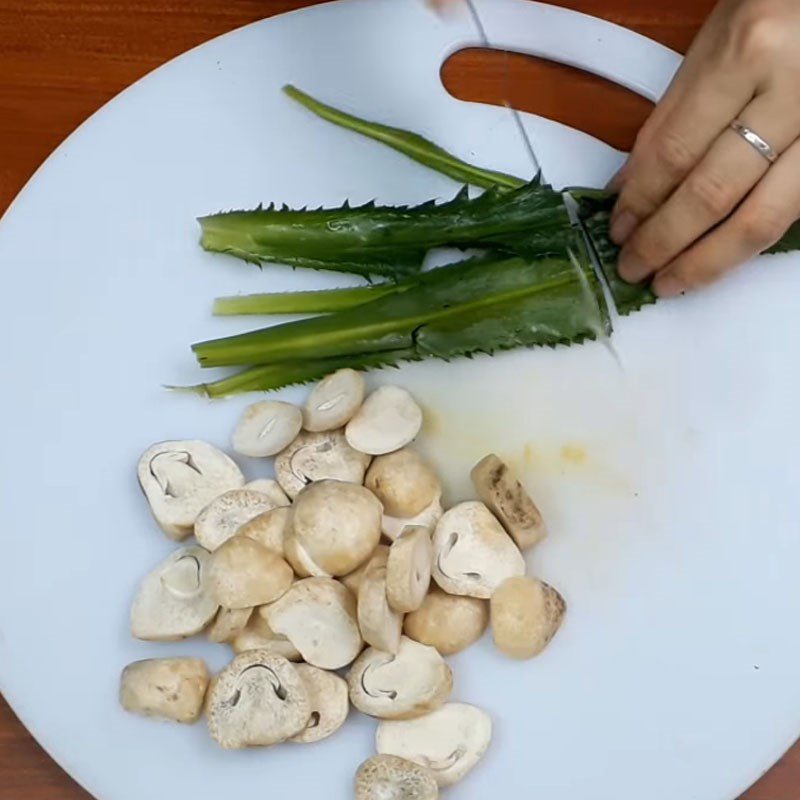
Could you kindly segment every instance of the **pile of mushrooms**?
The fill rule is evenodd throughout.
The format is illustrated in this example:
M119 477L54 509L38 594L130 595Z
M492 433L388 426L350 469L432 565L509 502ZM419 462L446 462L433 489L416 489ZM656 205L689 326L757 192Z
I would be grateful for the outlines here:
M454 674L444 659L476 643L490 625L498 650L515 659L529 659L541 653L559 629L567 606L555 588L527 575L523 553L546 537L542 516L526 491L496 455L487 456L471 472L477 499L444 508L442 485L434 470L411 446L422 428L423 413L408 391L387 385L367 395L360 373L341 369L314 387L304 409L271 399L248 407L232 435L233 450L250 458L274 458L275 477L247 481L237 463L216 447L201 441L165 441L150 447L139 460L138 478L156 522L172 540L196 540L180 547L143 579L131 608L132 635L146 641L174 641L201 634L234 650L233 661L212 679L204 662L195 658L151 659L130 664L122 671L120 700L130 712L191 724L205 714L210 734L223 748L268 747L282 742L313 743L332 735L344 724L351 706L379 720L375 755L359 767L354 788L357 800L432 798L464 778L482 758L492 740L492 719L476 706L450 701Z

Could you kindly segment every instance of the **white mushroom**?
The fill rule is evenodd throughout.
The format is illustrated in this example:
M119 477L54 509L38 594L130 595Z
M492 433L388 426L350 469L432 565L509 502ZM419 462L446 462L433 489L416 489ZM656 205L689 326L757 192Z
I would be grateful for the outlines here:
M306 569L313 575L326 576L342 576L351 572L371 557L380 541L381 505L374 495L362 486L334 480L324 480L306 487L297 497L293 506L284 544L286 555L300 573Z
M386 590L389 605L394 611L404 613L416 611L422 604L430 586L433 553L430 532L424 527L410 527L392 544L388 557L386 571Z
M376 457L366 473L365 486L373 492L383 505L385 514L395 517L406 518L412 517L422 512L441 494L442 488L436 473L417 453L409 448L404 448L399 451Z
M411 518L397 518L384 514L382 521L382 532L389 540L393 541L408 527L425 527L431 534L444 513L441 501L441 496L437 495L434 499L422 512Z
M199 546L181 548L172 554L147 575L141 584L131 609L131 630L134 637L145 640L160 641L178 640L197 634L207 626L216 615L219 605L210 592L207 580L207 573L209 554Z
M316 481L332 479L361 485L370 462L370 457L353 449L347 442L344 433L340 430L318 433L303 432L284 450L276 457L275 468L279 483L289 497L294 498L306 486Z
M224 492L242 487L245 479L237 465L224 453L211 445L201 441L166 441L152 446L141 456L138 466L138 478L156 521L170 538L180 540L190 536L197 516L212 500Z
M277 555L284 557L284 540L290 514L290 508L282 506L270 510L258 515L239 528L237 537L245 537L257 542Z
M302 661L302 656L285 636L277 634L271 629L262 615L256 611L251 617L246 627L232 640L231 645L234 653L238 654L252 650L263 650L272 654L281 656L290 661Z
M357 603L357 612L359 628L365 642L375 648L393 654L398 653L403 625L403 615L390 608L387 596L387 569L385 565L373 564L366 572L360 584Z
M558 631L566 611L566 604L562 596L551 586L541 581L528 577L506 579L495 592L490 602L492 631L495 643L504 654L517 659L530 659L542 652Z
M232 609L250 608L275 601L286 592L295 578L291 568L282 558L253 540L242 536L237 536L227 541L211 555L208 570L208 584L212 595L221 606Z
M243 489L239 489L226 492L209 503L198 516L195 523L195 536L199 543L209 551L213 551L235 535L242 526L254 518L274 507L269 498L261 493Z
M244 489L258 492L267 496L275 507L280 507L289 506L291 502L277 481L273 479L257 479L245 484Z
M372 757L361 765L356 775L355 792L355 800L435 800L439 797L438 786L432 774L418 765L395 756L378 755Z
M486 600L465 596L449 595L434 585L419 609L406 615L404 623L404 631L406 635L418 642L435 647L444 656L453 655L465 649L481 638L489 624L489 604Z
M311 715L310 699L305 684L294 666L285 659L260 650L254 650L241 654L212 681L207 697L206 708L209 730L213 738L224 748L232 749L256 746L270 746L287 740L304 730Z
M422 411L411 395L404 389L394 386L383 386L368 396L359 410L346 426L346 436L349 443L355 450L372 455L381 455L401 449L414 440L421 429L423 418Z
M231 643L245 628L254 611L252 607L239 609L220 608L213 622L207 632L208 640L218 643Z
M481 502L469 501L458 505L446 512L437 525L433 538L434 559L432 571L434 579L443 590L449 593L488 599L499 585L509 577L520 576L525 573L525 562L518 548L489 510Z
M357 625L355 598L343 585L332 579L324 578L310 578L296 582L276 603L258 609L273 631L286 637L299 651L306 662L323 669L335 670L348 665L356 658L363 646L363 641Z
M430 771L440 787L452 786L464 778L476 765L488 749L492 736L492 722L488 714L472 705L460 703L449 703L421 718L404 721L384 721L380 723L376 736L377 753L394 755L416 763Z
M310 698L311 714L307 727L302 732L291 739L292 742L309 744L325 739L341 728L349 714L349 704L348 689L346 681L334 673L319 669L307 664L299 664L296 668L305 684Z
M418 643L403 636L396 656L370 647L354 663L347 677L351 702L362 713L385 719L409 719L423 715L439 707L446 701L452 690L452 672L436 649Z
M531 548L547 536L545 523L539 510L520 482L511 474L507 465L495 455L489 455L480 461L473 469L471 475L473 483L480 498L494 514L522 551Z
M146 660L131 663L122 671L120 687L120 702L125 710L144 715L184 723L194 723L200 717L209 680L209 674L205 663L200 659L184 657Z
M305 406L304 421L305 429L312 432L328 431L344 427L359 409L363 401L365 393L364 377L353 369L341 369L326 377L312 391Z
M358 568L339 579L357 598L361 583L368 569L374 566L386 566L388 560L389 548L387 545L379 544L371 558L366 561Z
M302 428L303 418L301 410L292 404L280 401L269 400L252 404L246 408L234 432L232 439L233 449L240 454L250 457L266 457L275 455L287 447L295 438Z

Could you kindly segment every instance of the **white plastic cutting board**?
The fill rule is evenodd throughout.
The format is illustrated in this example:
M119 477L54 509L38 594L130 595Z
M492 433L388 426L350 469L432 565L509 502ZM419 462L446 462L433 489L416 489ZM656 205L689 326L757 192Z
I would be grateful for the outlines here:
M237 292L336 285L342 278L270 267L263 270L199 251L196 215L275 200L297 205L351 201L411 202L452 195L457 187L394 153L317 120L279 93L286 81L358 114L422 132L459 155L494 168L524 174L531 168L508 111L454 101L439 84L439 67L448 54L478 39L467 16L441 22L416 0L344 0L256 24L190 52L132 88L89 121L46 163L0 224L3 372L0 462L0 687L26 724L60 763L101 800L216 800L221 797L348 798L355 766L372 752L373 721L354 717L343 733L320 745L238 753L218 751L203 728L174 728L125 715L116 704L118 673L131 660L167 654L203 654L218 669L228 659L225 648L193 642L170 646L135 642L126 631L129 604L138 579L172 547L152 522L134 478L136 458L149 443L164 438L200 437L224 445L245 399L215 403L165 392L160 384L197 380L187 344L250 325L210 318L211 298ZM520 665L500 658L487 640L453 660L456 698L477 703L493 714L497 733L487 760L451 796L469 800L498 796L558 800L731 800L777 759L800 730L800 580L800 476L796 411L800 404L800 264L795 256L760 261L710 292L651 308L618 323L614 342L624 369L599 345L414 366L376 377L408 385L428 410L426 449L449 480L451 501L468 495L468 466L487 451L496 450L518 465L548 519L553 535L531 556L532 571L561 588L570 605L567 624L541 659ZM655 98L662 92L679 61L672 52L607 23L521 0L478 3L492 42L591 68ZM528 115L524 119L550 180L558 184L602 184L622 158L586 135ZM266 469L250 462L253 478Z

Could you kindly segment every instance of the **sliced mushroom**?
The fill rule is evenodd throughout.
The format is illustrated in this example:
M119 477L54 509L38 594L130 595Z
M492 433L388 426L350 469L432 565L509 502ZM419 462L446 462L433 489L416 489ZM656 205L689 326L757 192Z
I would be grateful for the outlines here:
M324 578L310 578L296 582L276 603L258 609L273 631L286 637L299 651L306 662L322 669L335 670L348 665L356 658L363 646L363 641L357 625L355 598L343 585L332 579Z
M120 702L125 710L144 715L184 723L195 723L201 714L204 699L209 682L209 673L205 663L201 659L183 657L145 660L132 663L123 669L120 686Z
M239 655L212 682L207 698L206 708L209 730L213 738L224 748L232 749L256 746L268 746L286 741L305 729L311 714L310 698L304 682L294 666L285 659L261 650L254 650Z
M169 537L176 540L184 539L192 534L195 521L200 512L215 498L226 491L242 487L246 481L239 468L229 456L211 445L201 441L166 441L152 446L141 456L138 466L138 478L156 521Z
M389 606L396 612L404 613L416 611L423 603L430 585L433 553L430 532L424 527L408 527L403 533L391 546L388 557L386 571L386 589Z
M530 659L541 653L556 634L563 620L566 610L566 604L562 596L550 585L530 577L509 578L498 587L490 602L492 631L495 643L504 654L516 659Z
M446 512L437 525L433 538L434 560L432 571L434 579L443 590L451 594L463 595L486 599L490 598L498 586L509 577L520 576L525 573L525 562L518 548L486 506L479 502L469 501L458 505Z
M403 636L396 656L370 647L354 663L347 677L352 704L363 713L383 719L411 719L430 712L442 705L451 693L453 683L452 672L436 649L418 643Z
M245 537L237 536L226 542L213 553L209 561L208 582L212 595L221 606L232 609L250 608L275 601L289 589L294 579L294 574L291 568L282 558L253 540Z
M310 698L311 714L307 727L299 734L290 740L297 743L312 743L325 739L341 728L349 714L349 702L347 682L336 674L305 664L299 664L296 668L305 684Z
M489 603L485 600L472 597L451 595L434 586L426 597L419 609L406 615L404 623L404 633L415 641L435 647L443 656L453 655L464 650L482 637L489 623Z
M145 640L160 641L178 640L197 634L207 626L216 615L219 605L210 592L207 579L209 553L200 547L192 546L177 550L145 577L139 588L131 610L131 630L134 637Z
M359 410L346 426L346 436L349 443L355 450L372 455L382 455L399 450L413 441L421 429L423 418L422 411L411 395L404 389L394 386L383 386L368 396Z
M385 514L382 519L382 532L389 540L394 541L408 527L425 527L432 533L444 513L441 502L441 498L438 494L434 499L422 512L411 518L398 518L389 516Z
M279 556L284 557L284 540L290 513L290 508L281 506L262 513L247 522L239 528L237 536L245 537L257 542Z
M374 563L366 572L360 584L357 604L358 622L362 637L367 644L379 650L394 654L398 653L403 625L403 615L393 610L389 605L387 597L387 567Z
M547 533L545 523L539 510L520 482L511 473L507 465L493 453L481 460L473 469L471 475L473 483L480 498L494 514L521 550L529 549L545 538Z
M371 558L366 561L357 569L340 579L343 584L357 597L361 583L368 569L374 566L386 566L388 560L389 548L387 545L379 544Z
M267 496L275 507L280 507L289 506L291 502L277 481L273 479L257 479L244 485L245 489L258 492Z
M306 405L304 415L304 428L312 432L328 431L344 427L356 413L364 400L365 390L364 378L361 374L351 369L341 369L323 379L312 391Z
M254 518L267 511L271 510L274 506L268 497L260 493L244 489L239 489L227 492L211 501L199 514L195 523L195 536L199 543L209 551L213 551L235 535L242 526Z
M436 473L417 453L409 448L404 448L399 451L376 457L366 473L365 486L373 492L382 503L385 513L391 516L403 518L413 517L424 510L441 494L442 488Z
M286 637L274 632L260 613L256 612L251 617L246 627L232 640L231 645L236 654L254 650L263 650L272 654L281 656L290 661L302 661L301 655Z
M381 754L395 755L418 764L431 772L440 787L452 786L464 778L480 760L487 750L492 738L492 722L488 714L472 705L460 703L449 703L421 718L404 721L384 721L380 723L376 736L377 751Z
M342 576L351 572L371 557L380 541L381 505L374 495L362 486L334 480L324 480L306 487L297 497L293 506L285 541L285 550L290 560L301 560L297 547L320 572L309 569L311 574L335 576Z
M435 800L439 797L438 786L432 774L418 765L395 756L378 755L372 757L361 765L356 775L355 792L355 800Z
M245 456L252 457L266 457L275 455L287 447L295 438L301 430L303 422L302 411L294 405L280 401L269 400L252 404L246 408L234 432L232 439L233 450Z
M275 468L279 483L288 496L292 498L296 497L302 489L313 482L329 479L337 480L361 485L370 462L370 457L353 449L347 442L344 433L340 430L318 433L303 432L284 450L276 457Z
M252 607L239 609L220 608L214 621L208 630L207 635L210 640L217 643L230 643L245 629L254 609Z

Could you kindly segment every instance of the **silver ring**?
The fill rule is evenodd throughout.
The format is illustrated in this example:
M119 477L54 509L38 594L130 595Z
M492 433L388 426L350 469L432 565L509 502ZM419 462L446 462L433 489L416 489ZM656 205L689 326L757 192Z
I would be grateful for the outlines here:
M736 133L749 144L772 165L778 158L778 154L770 144L754 131L746 126L740 120L735 120L730 126L732 130Z

